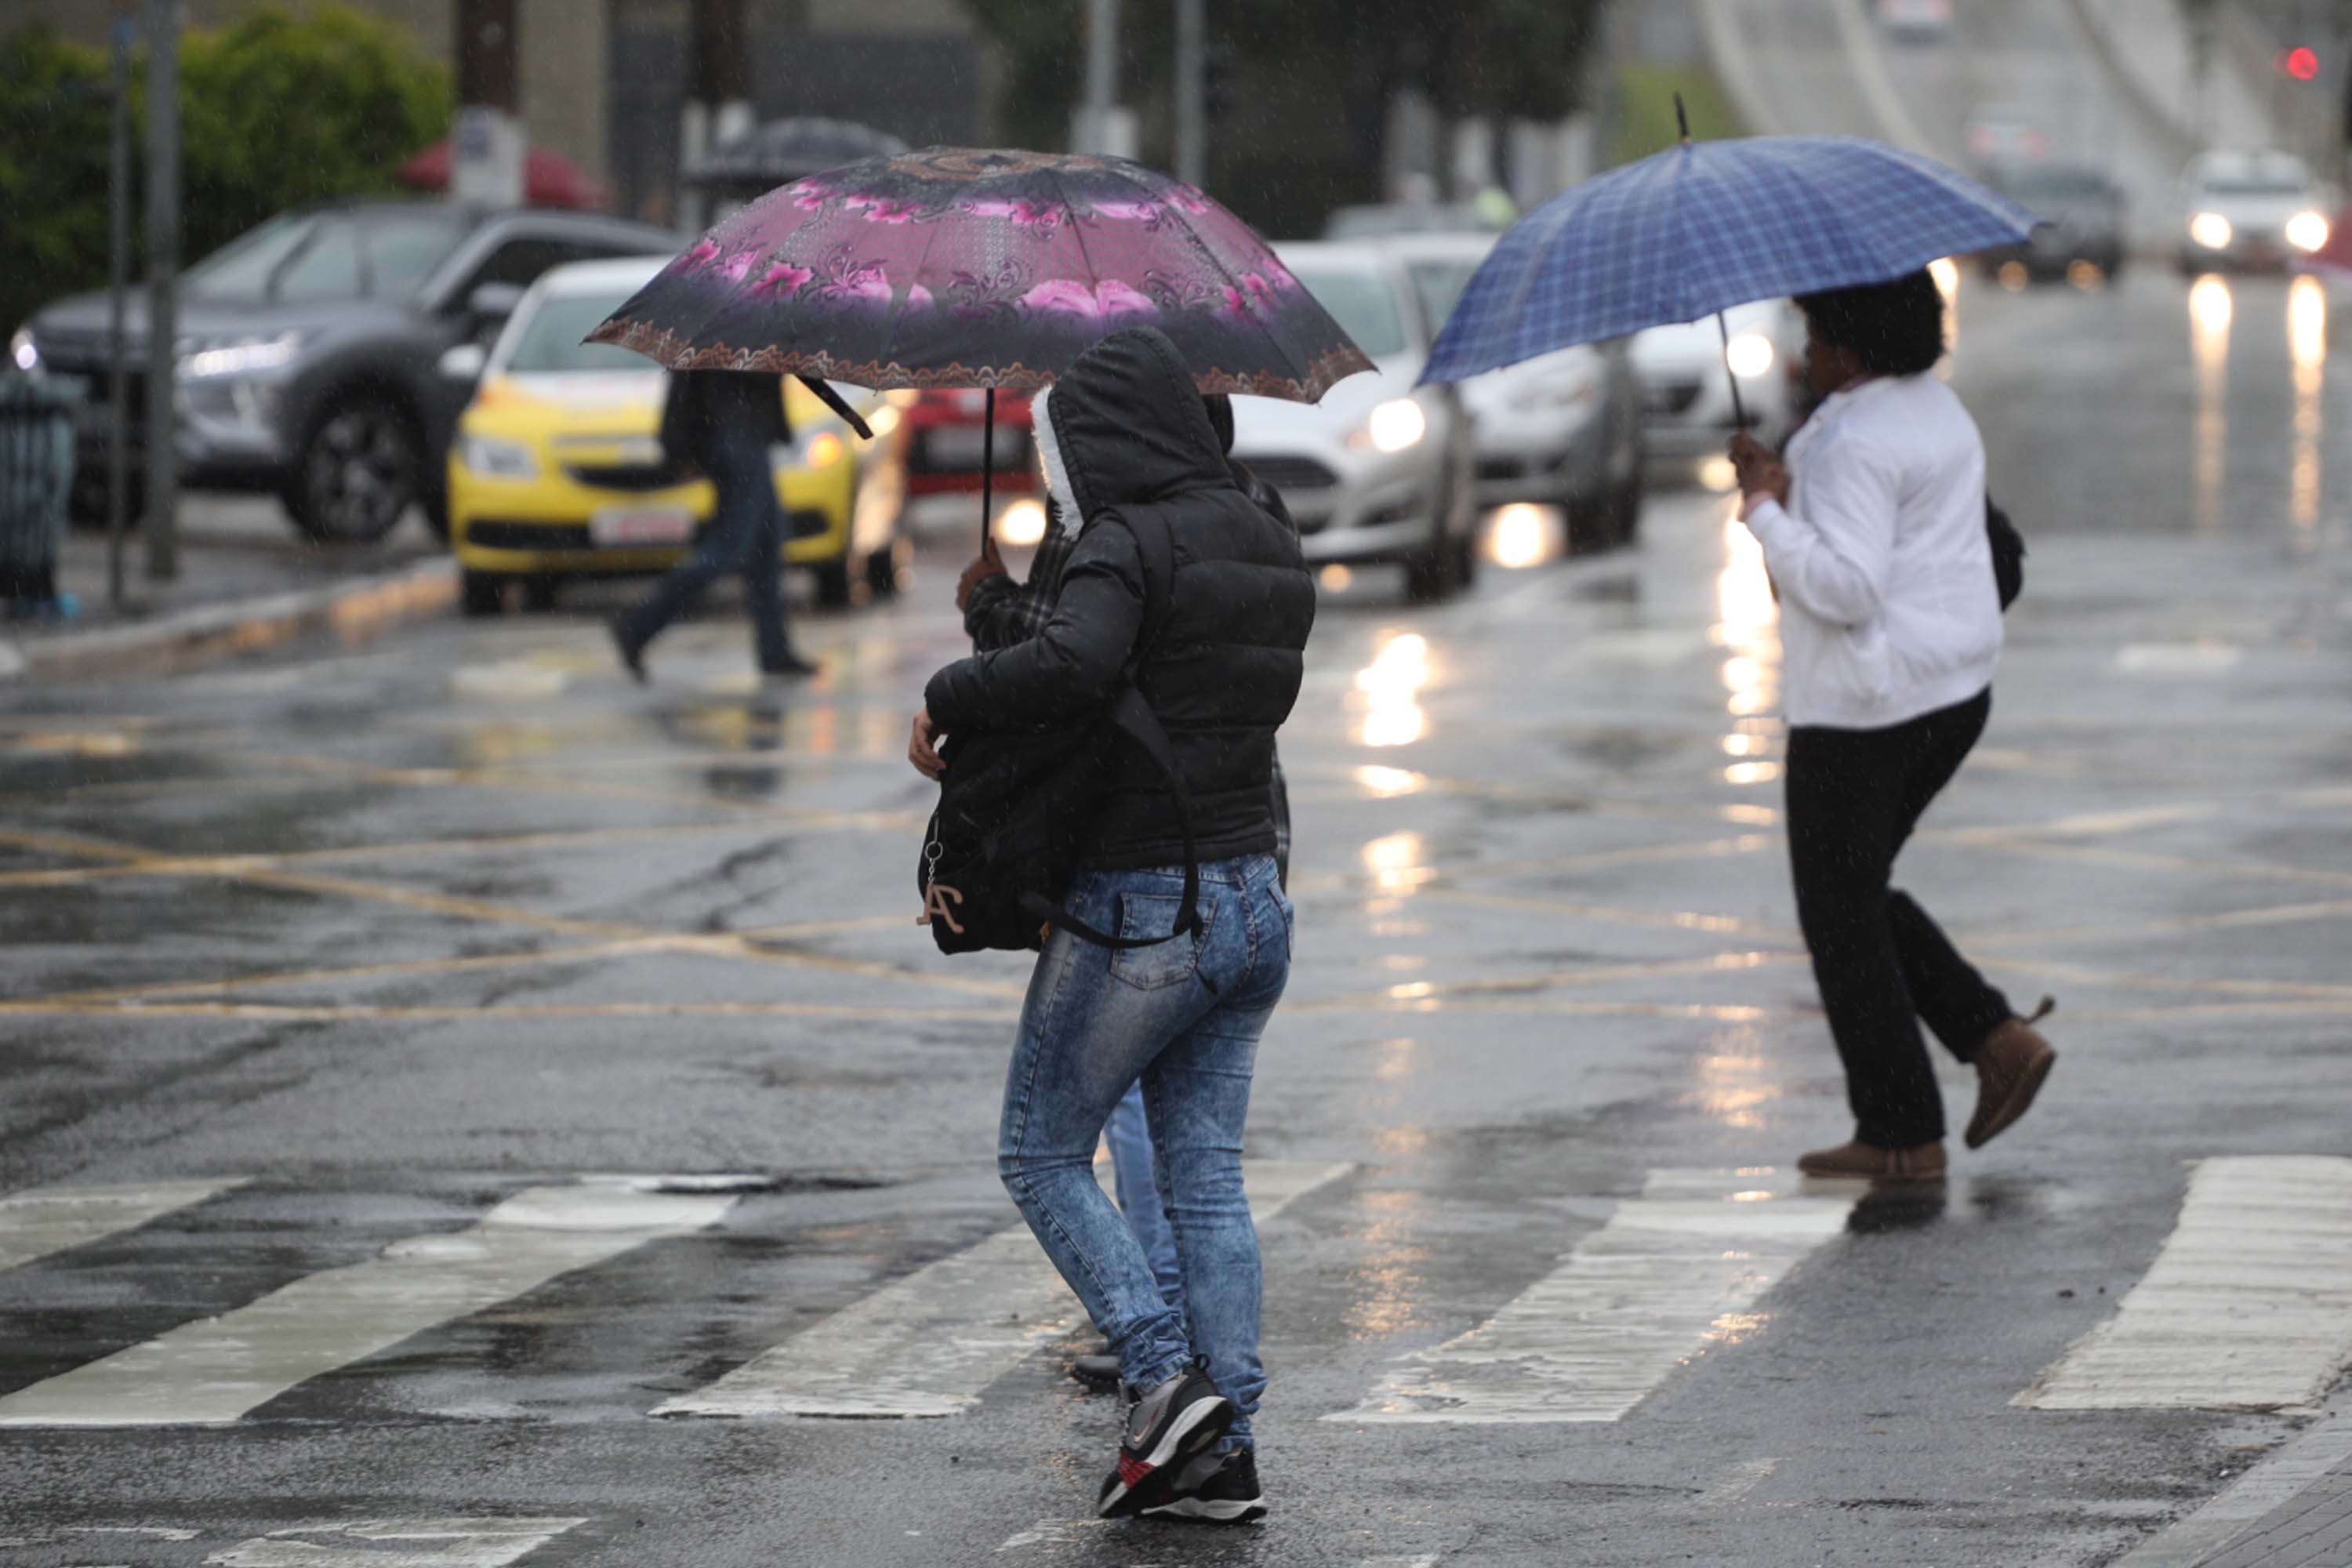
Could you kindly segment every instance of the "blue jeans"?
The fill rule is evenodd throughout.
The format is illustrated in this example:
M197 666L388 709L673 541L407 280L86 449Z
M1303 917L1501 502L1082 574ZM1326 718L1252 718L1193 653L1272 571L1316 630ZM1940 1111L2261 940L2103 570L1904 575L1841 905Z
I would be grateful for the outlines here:
M1181 1313L1182 1287L1173 1233L1156 1181L1155 1162L1140 1078L1115 1107L1103 1132L1111 1158L1118 1205L1129 1227L1145 1252L1163 1298Z
M1241 1415L1223 1447L1244 1447L1266 1382L1258 1350L1262 1267L1240 1173L1243 1135L1257 1042L1286 984L1295 918L1269 855L1204 864L1200 886L1201 939L1116 952L1059 930L1048 941L1032 978L1008 1078L1000 1137L1000 1174L1042 1246L1113 1347L1129 1386L1149 1390L1203 1357L1210 1375ZM1144 1247L1097 1182L1091 1165L1097 1140L1115 1107L1139 1077L1156 1157L1154 1172L1176 1248L1185 1305L1181 1312L1163 1297ZM1170 931L1181 900L1181 869L1080 871L1066 902L1087 923L1129 936Z
M633 647L642 648L695 605L712 583L733 571L742 573L760 668L780 672L791 658L784 602L782 595L780 553L786 540L786 518L777 500L766 446L751 439L722 438L698 458L713 483L717 502L693 554L665 575L644 599L621 617L622 633Z

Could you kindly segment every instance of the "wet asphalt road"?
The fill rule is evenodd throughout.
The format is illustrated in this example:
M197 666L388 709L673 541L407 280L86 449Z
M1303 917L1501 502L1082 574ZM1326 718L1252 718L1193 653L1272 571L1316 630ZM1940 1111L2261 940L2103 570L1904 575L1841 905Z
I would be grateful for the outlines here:
M2296 1425L2292 1414L2132 1407L2055 1412L2011 1405L2148 1273L2200 1157L2352 1154L2344 1110L2352 1001L2352 437L2311 300L2269 279L2201 291L2147 270L2105 292L1962 290L1958 373L2032 552L1987 742L1906 858L1904 878L2020 1002L2056 992L2061 1068L2035 1114L1934 1190L1869 1195L1789 1182L1794 1154L1846 1133L1839 1079L1793 931L1779 831L1771 597L1721 498L1691 488L1655 495L1636 552L1485 575L1461 603L1412 610L1378 572L1328 597L1285 748L1298 819L1299 962L1261 1060L1249 1153L1299 1193L1266 1223L1269 1525L1239 1533L1083 1524L1111 1418L1060 1375L1069 1326L992 1275L942 1275L1014 1221L992 1173L996 1101L1022 963L939 958L913 925L912 861L929 793L899 755L922 678L958 649L943 548L899 605L803 623L825 677L777 700L753 692L740 625L714 616L661 647L650 690L617 678L592 613L420 626L386 640L126 685L16 693L2 729L0 1192L201 1181L219 1190L0 1272L0 1563L2101 1563L2205 1498ZM797 1343L882 1388L897 1374L973 1402L940 1420L651 1415ZM596 1173L755 1173L763 1186L680 1217L579 1220L595 1257L543 1264L485 1214ZM1595 1258L1654 1247L1686 1190L1716 1196L1690 1254L1755 1260L1699 1302L1594 1278ZM245 1379L222 1425L82 1427L220 1373ZM112 1385L80 1369L173 1334ZM364 1319L382 1343L347 1355L317 1345ZM1616 1330L1583 1342L1556 1331L1580 1314ZM1621 1409L1578 1406L1613 1378Z

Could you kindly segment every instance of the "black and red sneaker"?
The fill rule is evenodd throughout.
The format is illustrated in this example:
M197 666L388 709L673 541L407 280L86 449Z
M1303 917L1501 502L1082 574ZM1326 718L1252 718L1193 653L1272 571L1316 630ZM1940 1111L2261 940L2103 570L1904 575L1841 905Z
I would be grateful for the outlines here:
M1103 1483L1097 1500L1097 1516L1106 1519L1133 1515L1167 1500L1184 1461L1212 1446L1228 1428L1238 1413L1204 1373L1196 1369L1168 1380L1135 1400L1129 1409L1116 1467Z
M1178 1473L1167 1500L1144 1510L1145 1517L1226 1525L1250 1523L1265 1517L1268 1509L1257 1474L1253 1450L1242 1449L1228 1454L1201 1453Z

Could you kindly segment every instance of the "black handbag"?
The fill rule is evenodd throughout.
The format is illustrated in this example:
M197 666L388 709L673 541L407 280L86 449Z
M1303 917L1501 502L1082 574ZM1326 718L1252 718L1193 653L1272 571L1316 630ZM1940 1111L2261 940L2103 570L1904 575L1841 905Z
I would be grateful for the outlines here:
M2000 607L2005 613L2021 593L2024 578L2025 542L2007 513L1987 497L1986 531L1990 550Z
M1198 931L1198 863L1187 796L1164 729L1134 683L1137 669L1167 617L1173 572L1172 542L1164 520L1152 513L1142 527L1112 511L1097 520L1094 526L1129 526L1139 541L1145 581L1145 616L1123 687L1101 713L1083 723L1044 731L987 731L950 736L940 751L946 764L939 805L928 825L916 876L927 925L941 952L1039 950L1051 928L1060 927L1104 946L1127 949L1155 945ZM1169 785L1184 847L1185 890L1171 932L1154 937L1125 937L1098 931L1063 906L1081 847L1120 746L1132 744L1152 761Z

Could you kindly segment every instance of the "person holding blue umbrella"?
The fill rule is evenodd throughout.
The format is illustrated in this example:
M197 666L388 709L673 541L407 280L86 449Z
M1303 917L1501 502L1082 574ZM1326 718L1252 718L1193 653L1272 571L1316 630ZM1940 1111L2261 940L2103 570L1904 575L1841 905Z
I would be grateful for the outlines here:
M1957 952L1918 904L1889 886L1894 855L1982 731L2001 639L1978 429L1955 395L1930 373L1943 353L1943 302L1927 264L2025 238L2039 221L2032 213L1930 159L1856 137L1763 137L1680 145L1584 183L1528 215L1496 245L1435 342L1423 379L1452 382L1575 344L1702 318L1757 300L1795 295L1810 323L1808 377L1821 403L1781 462L1741 429L1731 444L1748 524L1762 545L1780 601L1788 745L1788 822L1801 921L1848 1080L1855 1136L1800 1159L1808 1174L1930 1180L1945 1173L1942 1108L1918 1026L1922 1014L1954 1055L1977 1066L1981 1093L1966 1140L1977 1148L2026 1112L2056 1054Z
M1985 728L2003 637L1986 523L1985 456L1978 427L1950 386L1931 373L1945 352L1942 292L1924 268L1892 280L1798 296L1809 329L1804 373L1818 406L1791 440L1786 464L1743 431L1730 444L1743 497L1741 515L1759 542L1779 595L1787 743L1786 818L1800 921L1833 1037L1844 1064L1857 1131L1848 1143L1802 1155L1799 1168L1812 1175L1933 1180L1946 1172L1942 1104L1918 1021L1979 1075L1980 1097L1966 1141L1977 1148L2024 1114L2055 1061L2054 1050L1959 953L1919 903L1889 885L1894 858L1930 802L1952 778Z

